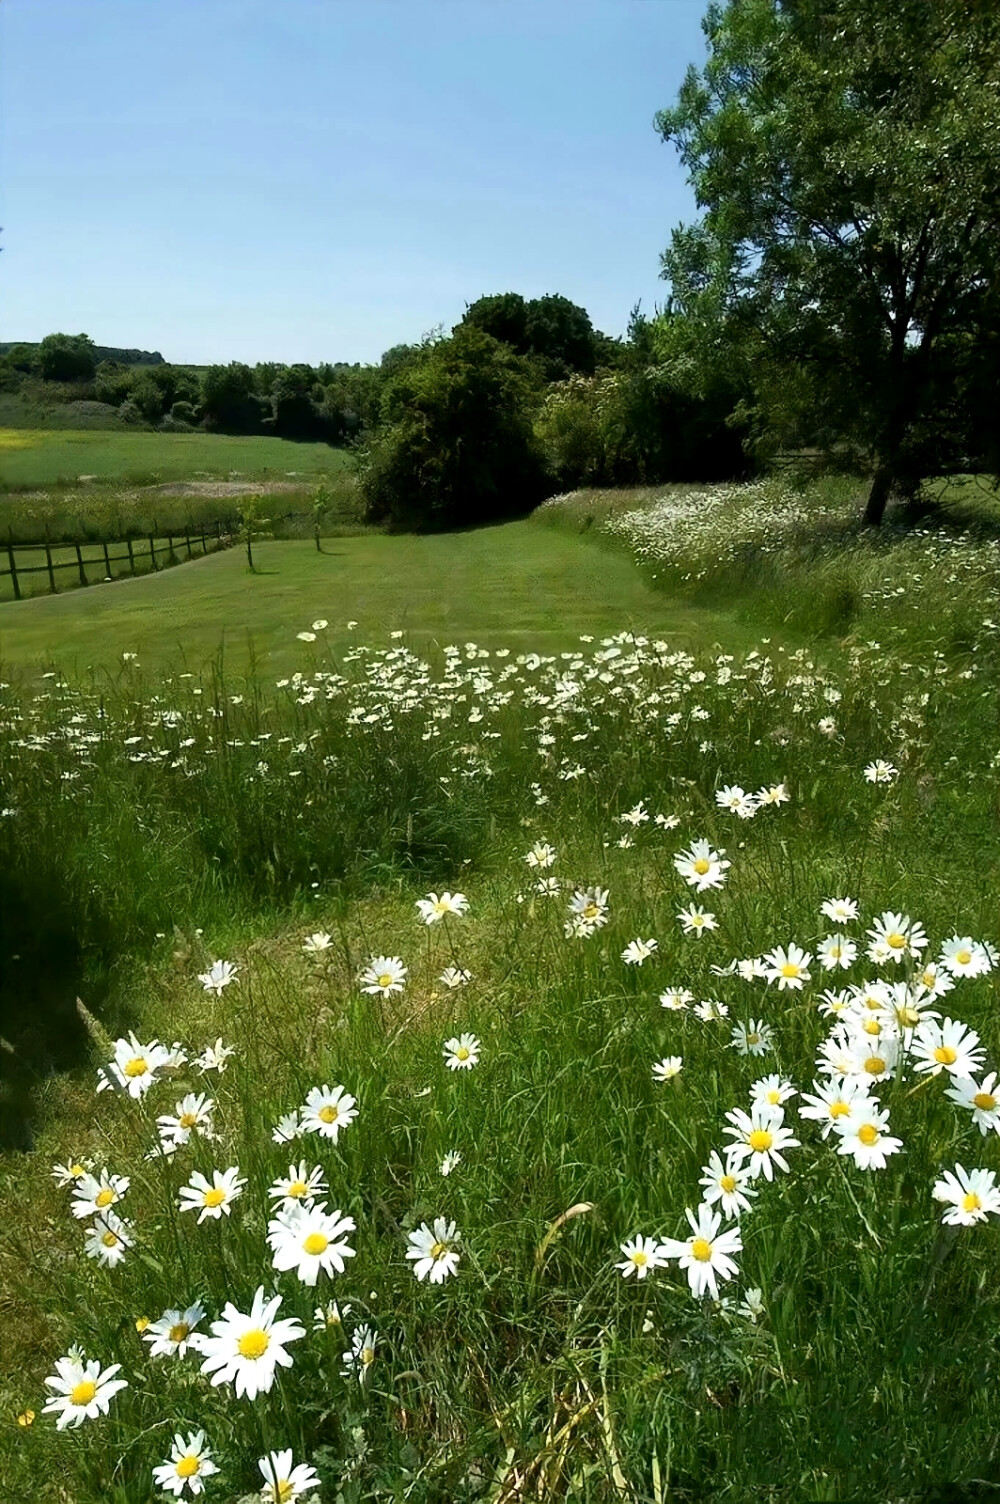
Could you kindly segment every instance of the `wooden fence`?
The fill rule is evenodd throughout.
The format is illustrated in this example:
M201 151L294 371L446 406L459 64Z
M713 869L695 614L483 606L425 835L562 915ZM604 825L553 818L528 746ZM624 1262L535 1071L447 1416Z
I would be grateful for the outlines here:
M70 582L70 588L121 576L157 571L163 566L156 561L165 558L178 562L188 559L231 546L235 539L222 521L202 525L180 533L161 534L157 531L145 537L116 540L93 539L52 541L48 537L42 543L23 543L14 540L12 529L0 551L0 580L10 577L14 600L22 600L21 576L47 573L49 593L57 593L56 575L61 571L72 570L77 577ZM45 562L25 565L16 556L44 554ZM84 549L97 552L85 559ZM67 559L53 556L66 553L74 555ZM94 578L88 579L88 566ZM125 552L111 552L124 547Z

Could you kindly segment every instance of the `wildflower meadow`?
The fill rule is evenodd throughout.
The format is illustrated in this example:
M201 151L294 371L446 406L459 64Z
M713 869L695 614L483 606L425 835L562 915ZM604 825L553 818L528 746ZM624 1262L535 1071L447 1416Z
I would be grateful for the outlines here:
M0 1461L4 1497L47 1500L363 1501L912 1499L995 1467L998 1410L993 1330L1000 1290L1000 1026L997 1022L996 636L985 592L975 637L934 647L856 637L697 654L629 629L555 653L468 641L417 652L401 634L332 652L330 610L292 632L301 667L276 683L169 671L149 680L131 655L106 683L17 674L1 690L3 880L25 917L17 938L31 1018L2 1028L28 1077L30 1141L2 1159ZM68 1071L45 1063L75 1039Z

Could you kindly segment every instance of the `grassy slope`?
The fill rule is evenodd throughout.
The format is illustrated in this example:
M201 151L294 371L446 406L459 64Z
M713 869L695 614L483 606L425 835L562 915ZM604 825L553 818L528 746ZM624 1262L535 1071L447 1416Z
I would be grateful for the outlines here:
M244 437L198 433L114 432L80 430L0 430L0 488L18 489L75 482L82 473L123 483L157 480L186 480L208 475L225 477L234 469L246 478L283 478L291 473L310 476L337 470L347 461L344 453L325 444L298 443L271 437Z
M258 659L277 670L302 666L302 647L294 635L320 616L330 620L329 641L342 649L351 638L345 623L356 619L358 640L375 640L402 628L417 643L475 640L545 650L569 646L580 633L602 634L627 628L705 646L722 636L728 647L741 646L740 635L722 615L677 604L647 584L625 555L561 533L518 522L472 532L428 537L375 535L328 540L321 556L309 543L275 542L255 547L256 575L249 574L244 553L237 549L157 576L0 607L0 656L5 667L57 664L64 669L111 668L125 650L138 652L145 669L176 661L182 654L192 669L211 659L224 639L229 663L240 669L248 662L250 636Z

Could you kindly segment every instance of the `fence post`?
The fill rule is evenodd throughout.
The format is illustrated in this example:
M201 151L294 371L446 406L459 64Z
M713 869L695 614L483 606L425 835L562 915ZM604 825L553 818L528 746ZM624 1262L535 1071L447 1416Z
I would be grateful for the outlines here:
M7 547L14 596L15 600L21 600L21 593L17 573L13 543L12 527L9 531Z
M82 587L86 587L88 582L86 576L80 543L76 541L75 546L80 583Z
M103 542L103 550L106 567L106 571L107 577L112 577L112 573L111 562L106 538Z
M49 577L50 587L50 592L56 594L56 585L48 531L48 527L46 526L45 546L46 563Z
M167 538L167 562L169 566L173 553L173 535L168 533Z
M149 542L151 565L151 569L154 573L157 568L156 562L154 537L151 533L149 536Z
M192 557L192 548L190 532L188 531L185 536L185 540L187 549L187 555L189 561Z
M130 575L135 576L135 562L131 537L126 537L126 543L129 561Z

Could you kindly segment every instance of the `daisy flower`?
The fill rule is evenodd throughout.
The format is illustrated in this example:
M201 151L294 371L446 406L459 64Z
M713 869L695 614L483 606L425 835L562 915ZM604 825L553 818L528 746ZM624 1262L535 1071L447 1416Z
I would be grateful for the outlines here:
M665 1082L674 1078L679 1074L682 1068L683 1060L681 1056L666 1057L652 1066L653 1079L659 1082Z
M446 1041L443 1047L442 1054L448 1068L452 1070L470 1070L478 1063L481 1044L478 1038L470 1033L464 1033L459 1036Z
M763 957L755 957L743 959L736 959L735 970L742 980L749 982L761 979L766 979L768 971L767 965Z
M155 1040L144 1046L131 1031L127 1039L118 1039L114 1045L114 1055L99 1084L98 1091L114 1086L124 1091L136 1100L144 1095L160 1072L169 1062L170 1052Z
M305 1335L305 1330L296 1319L274 1320L281 1301L279 1294L266 1301L262 1286L255 1294L250 1313L241 1313L230 1301L226 1304L222 1317L211 1324L212 1335L203 1337L200 1344L203 1357L201 1372L211 1376L211 1384L234 1383L237 1397L245 1396L251 1400L271 1390L277 1366L291 1367L293 1361L285 1346Z
M305 1161L290 1165L287 1177L279 1177L268 1190L269 1197L282 1203L281 1210L287 1210L292 1206L300 1204L309 1205L328 1192L328 1188L322 1167L317 1166L307 1169Z
M737 1308L737 1314L755 1324L766 1314L761 1289L757 1287L748 1288L744 1297Z
M465 894L444 892L440 896L432 892L427 897L416 902L420 918L424 924L430 925L440 921L447 915L458 917L467 914L470 905Z
M717 920L713 913L705 911L702 907L691 904L688 908L678 911L677 918L685 934L694 935L699 938L707 931L717 929Z
M731 863L725 859L725 852L715 851L707 840L695 840L688 849L675 854L674 867L689 886L694 887L699 893L709 889L721 889L726 879L725 874Z
M697 1298L709 1291L714 1298L718 1298L717 1276L727 1281L739 1272L731 1255L742 1250L742 1241L738 1227L719 1233L722 1217L706 1203L701 1203L696 1215L687 1207L685 1214L693 1234L687 1240L667 1239L660 1244L660 1254L663 1259L677 1259L681 1269L686 1270L692 1294Z
M366 1384L376 1355L377 1333L368 1325L364 1325L352 1334L350 1349L342 1353L342 1377L349 1377L355 1375L362 1386Z
M686 988L670 988L660 994L659 999L661 1006L672 1011L685 1011L694 1000L694 994Z
M346 1092L342 1085L332 1087L325 1085L311 1089L300 1112L301 1127L304 1132L315 1133L336 1143L341 1130L350 1125L358 1114L355 1098Z
M637 938L628 944L622 953L622 959L625 964L639 966L657 950L657 942L655 938L644 940Z
M777 1074L772 1074L754 1082L751 1087L751 1103L760 1102L772 1107L781 1107L784 1103L797 1094L795 1086Z
M718 1200L726 1217L738 1219L742 1212L751 1210L751 1201L759 1193L752 1188L752 1177L730 1153L724 1162L717 1151L713 1150L699 1180L705 1192L704 1202L710 1206Z
M525 856L524 860L531 869L542 870L551 867L557 859L557 853L553 847L544 842L537 842Z
M789 1166L780 1151L799 1146L799 1142L783 1124L783 1110L759 1102L753 1104L749 1115L741 1109L731 1109L726 1115L727 1126L723 1132L735 1141L727 1150L727 1157L740 1164L747 1160L747 1174L752 1181L762 1175L770 1182L774 1176L774 1165L787 1173Z
M85 1238L84 1250L87 1257L94 1259L106 1267L114 1267L124 1260L127 1249L132 1246L132 1227L110 1210L97 1215Z
M978 1073L984 1066L984 1052L977 1033L957 1020L946 1018L942 1023L929 1020L920 1025L912 1040L912 1053L916 1072L938 1075L943 1069L954 1077L969 1078Z
M293 1467L293 1453L291 1449L280 1452L271 1452L265 1457L259 1459L258 1466L264 1481L261 1497L262 1504L293 1504L319 1488L322 1481L311 1465L305 1463Z
M441 984L450 990L456 989L469 983L472 979L472 973L465 969L449 965L440 975L438 979Z
M220 996L225 987L237 979L238 969L234 964L223 960L216 960L205 974L198 974L198 979L202 984L204 990Z
M419 1282L428 1277L431 1283L438 1284L457 1271L460 1256L455 1247L461 1241L455 1223L442 1217L434 1219L433 1228L424 1223L415 1231L408 1234L409 1247L406 1252L406 1258L414 1261L414 1273Z
M856 1102L868 1097L870 1088L868 1078L849 1076L840 1081L834 1079L823 1081L813 1080L811 1093L803 1093L797 1109L801 1118L819 1122L822 1139L828 1138L838 1120L848 1116Z
M195 1059L194 1064L202 1073L214 1071L220 1074L226 1070L228 1059L235 1054L235 1048L225 1045L220 1036L213 1046L207 1046L200 1056Z
M205 1094L188 1093L181 1101L176 1103L174 1113L161 1115L156 1121L161 1140L176 1146L187 1144L195 1132L206 1138L214 1137L211 1117L216 1103Z
M461 1152L453 1150L446 1153L439 1166L439 1171L442 1177L448 1177L462 1160Z
M763 959L768 969L766 975L768 983L776 982L779 990L801 990L805 982L810 979L809 966L813 956L792 942L787 948L778 947L765 955Z
M202 1336L195 1329L204 1318L206 1312L200 1302L196 1302L183 1311L179 1309L167 1309L157 1321L149 1323L142 1332L143 1340L150 1343L150 1357L184 1357L189 1349L198 1350Z
M208 1218L217 1220L230 1215L231 1203L241 1195L246 1181L239 1174L239 1166L234 1166L224 1171L214 1170L212 1183L199 1171L193 1172L189 1183L180 1188L178 1202L180 1211L199 1211L198 1225Z
M945 1095L959 1106L971 1111L973 1122L984 1137L991 1129L1000 1135L1000 1089L997 1085L997 1073L990 1073L979 1085L973 1078L956 1078L946 1090Z
M991 1171L977 1168L968 1173L961 1165L956 1164L954 1172L947 1172L935 1183L932 1193L934 1199L949 1205L941 1220L950 1225L970 1226L985 1221L990 1213L1000 1216L1000 1191L996 1186L996 1175Z
M301 1137L304 1131L298 1109L280 1117L272 1132L272 1141L278 1144L284 1144L292 1142Z
M715 793L715 799L717 806L744 819L752 818L756 811L757 805L754 795L746 792L743 788L734 785L724 787Z
M926 990L931 997L942 996L954 989L955 985L954 977L942 964L931 962L921 963L923 968L914 975L914 982Z
M187 1434L186 1440L179 1432L174 1435L172 1448L168 1460L152 1469L153 1478L156 1485L180 1498L186 1487L195 1496L203 1491L204 1479L219 1471L207 1444L205 1431L201 1430Z
M900 964L906 957L918 955L928 945L928 939L919 922L911 920L909 915L884 911L868 930L867 935L870 942L867 952L868 958L879 966L891 962Z
M332 936L326 932L315 932L306 937L302 945L302 951L307 955L314 957L321 956L333 946Z
M346 1259L355 1256L355 1252L344 1239L343 1235L356 1229L353 1217L343 1215L339 1210L329 1213L323 1204L313 1206L294 1203L286 1210L280 1211L269 1223L268 1242L272 1250L274 1268L282 1272L294 1269L300 1281L310 1287L315 1286L320 1272L330 1275L344 1272Z
M885 1168L887 1157L901 1149L903 1141L888 1134L889 1118L888 1110L881 1109L875 1098L863 1098L853 1102L850 1113L835 1120L834 1129L840 1140L837 1153L853 1158L858 1168L865 1170Z
M57 1163L52 1166L51 1175L59 1188L64 1189L72 1186L86 1177L89 1171L94 1168L94 1162L91 1158L78 1161L71 1161L65 1165Z
M404 989L408 970L399 957L373 956L360 976L360 987L364 993L372 995L379 994L385 998L394 993L401 993Z
M898 776L898 769L893 765L882 759L877 759L865 767L864 776L867 781L873 784L891 784Z
M697 1002L694 1009L696 1016L704 1022L708 1023L721 1021L729 1016L729 1006L715 999L705 999Z
M785 802L789 802L791 796L786 786L783 782L776 785L762 787L753 797L758 808L766 806L779 806Z
M955 977L974 977L988 973L992 965L988 953L982 945L968 937L960 937L956 935L945 941L942 947L939 964Z
M72 1213L77 1219L86 1219L105 1212L112 1206L119 1202L128 1190L130 1183L129 1177L110 1175L105 1168L99 1175L86 1174L76 1180L73 1194Z
M609 916L609 890L603 890L598 887L574 890L569 906L570 921L567 927L568 933L585 937L590 935L595 930L607 924Z
M620 1249L625 1256L624 1260L615 1265L626 1279L633 1275L640 1281L644 1280L650 1272L662 1266L664 1262L659 1244L653 1239L638 1235L621 1244Z
M44 1405L43 1412L57 1415L57 1430L80 1426L84 1419L95 1419L100 1414L108 1414L110 1401L117 1392L127 1386L127 1381L113 1377L120 1371L121 1365L116 1363L103 1370L97 1360L88 1360L74 1349L70 1354L56 1360L56 1375L45 1378L44 1385L54 1392Z
M832 934L825 937L817 946L817 958L824 970L849 969L857 957L858 947L854 941L842 935Z
M834 923L845 924L857 918L858 910L858 902L850 897L836 898L823 900L821 907L821 913Z
M760 1056L773 1048L773 1029L763 1021L751 1019L748 1024L737 1023L732 1030L730 1045L741 1055L745 1056L749 1055Z
M335 1301L331 1301L325 1306L316 1307L314 1313L313 1330L321 1332L327 1331L337 1327L342 1327L344 1319L350 1314L352 1307L350 1303L341 1306Z

